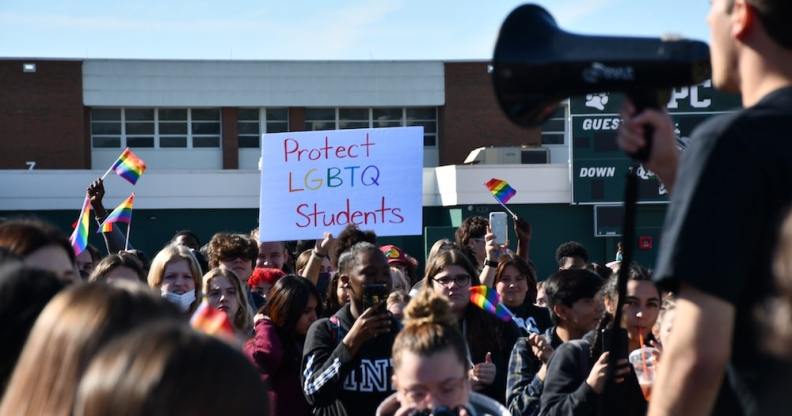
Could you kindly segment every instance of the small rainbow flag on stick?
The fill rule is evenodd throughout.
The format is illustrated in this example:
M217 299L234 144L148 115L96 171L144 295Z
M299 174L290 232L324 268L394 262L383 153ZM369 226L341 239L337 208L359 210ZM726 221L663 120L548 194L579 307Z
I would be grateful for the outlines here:
M509 310L502 303L501 305L499 296L495 290L485 285L478 285L470 288L470 301L480 308L494 315L503 321L508 322L512 320L513 316Z
M195 329L203 333L221 338L232 342L236 341L234 329L230 322L226 313L213 307L206 301L205 299L194 313L190 321L190 325Z
M89 196L86 194L79 218L69 239L75 253L75 255L79 255L87 248L90 222L90 212L91 208Z
M516 194L516 190L511 187L506 181L497 178L493 178L485 183L485 185L496 200L500 204L514 217L516 216L505 204Z
M126 148L111 167L102 177L103 180L111 171L115 171L120 176L132 184L135 185L140 176L143 174L146 169L146 165L144 161L137 156L128 148Z
M133 193L114 209L106 218L102 224L102 232L110 232L113 228L113 223L121 222L129 224L131 223L133 206L135 194Z

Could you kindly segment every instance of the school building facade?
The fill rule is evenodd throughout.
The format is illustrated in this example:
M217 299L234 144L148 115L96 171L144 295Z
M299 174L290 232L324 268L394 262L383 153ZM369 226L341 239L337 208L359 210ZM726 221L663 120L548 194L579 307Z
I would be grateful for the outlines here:
M0 58L0 199L0 216L36 215L67 229L77 216L87 184L104 173L125 146L133 149L148 164L148 170L135 188L116 177L107 178L105 204L109 210L134 190L137 196L131 240L134 245L153 253L178 229L194 229L204 241L217 231L246 232L258 225L260 140L263 133L295 131L408 126L424 127L423 219L425 235L384 238L422 259L425 248L438 238L448 237L464 218L500 210L482 184L491 177L506 179L518 192L509 205L533 224L532 254L542 279L552 271L554 247L567 240L578 240L588 247L594 261L612 261L619 232L596 231L597 198L577 198L574 189L583 180L608 180L594 177L601 169L573 167L573 133L579 131L582 138L595 126L608 131L607 115L587 115L585 111L609 113L612 109L594 105L581 112L590 119L572 117L576 102L563 104L556 115L541 128L522 129L507 120L496 104L486 61L226 61ZM651 265L665 210L664 200L651 200L639 208L639 230L650 244L639 249L638 260ZM463 164L475 148L492 147L488 155L518 154L492 163Z

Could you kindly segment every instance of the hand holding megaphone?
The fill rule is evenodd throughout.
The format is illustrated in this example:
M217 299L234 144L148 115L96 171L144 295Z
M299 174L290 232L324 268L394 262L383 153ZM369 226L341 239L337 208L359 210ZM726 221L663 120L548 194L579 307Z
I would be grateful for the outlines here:
M643 151L647 156L644 165L650 170L655 173L669 191L671 191L675 182L677 165L681 151L678 147L673 122L668 114L662 111L650 108L638 113L635 107L630 101L626 100L622 109L621 114L623 121L619 129L617 140L620 148L628 154L636 154ZM651 131L651 137L647 140L646 133Z

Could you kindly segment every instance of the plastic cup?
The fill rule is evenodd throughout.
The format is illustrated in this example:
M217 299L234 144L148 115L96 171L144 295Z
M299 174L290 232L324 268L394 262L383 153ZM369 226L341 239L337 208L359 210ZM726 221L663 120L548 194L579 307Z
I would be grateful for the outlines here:
M659 353L658 349L651 347L642 347L631 352L629 356L629 361L633 367L643 394L646 400L650 401L652 386L655 379L655 375Z

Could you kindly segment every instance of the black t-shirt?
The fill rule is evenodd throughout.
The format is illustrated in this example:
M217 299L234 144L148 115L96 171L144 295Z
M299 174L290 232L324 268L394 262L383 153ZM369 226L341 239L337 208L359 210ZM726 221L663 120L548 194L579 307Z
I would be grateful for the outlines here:
M522 336L526 336L531 333L543 334L545 330L553 325L547 308L534 305L526 302L515 308L509 308L514 316L513 322L520 330Z
M665 223L655 277L659 285L672 289L683 282L732 304L736 311L731 360L727 369L726 378L713 415L756 414L757 398L772 380L769 371L774 365L773 360L760 350L760 334L755 317L755 308L765 302L772 289L771 261L780 223L792 200L792 88L784 88L769 94L751 108L710 119L695 130L688 148L683 154ZM792 404L792 395L788 395L788 404Z

